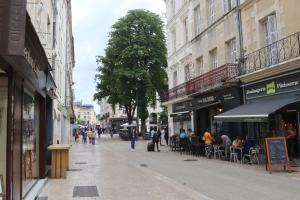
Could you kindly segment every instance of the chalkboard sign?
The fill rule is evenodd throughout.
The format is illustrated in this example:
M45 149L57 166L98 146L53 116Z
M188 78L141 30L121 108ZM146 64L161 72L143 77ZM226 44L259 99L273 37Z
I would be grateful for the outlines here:
M282 166L286 169L285 167L288 167L288 171L290 172L290 164L287 149L286 141L285 137L274 137L270 138L265 138L266 154L266 160L267 168L271 174L272 170L272 166Z

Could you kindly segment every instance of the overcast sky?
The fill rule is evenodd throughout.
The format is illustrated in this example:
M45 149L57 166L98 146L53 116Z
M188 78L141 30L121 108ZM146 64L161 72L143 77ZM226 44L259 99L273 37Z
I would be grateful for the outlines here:
M73 33L75 41L75 58L76 62L73 74L75 95L75 101L82 101L86 104L93 104L96 108L95 110L98 115L100 111L96 102L93 102L93 95L95 91L95 82L94 78L97 66L95 59L96 55L103 55L108 39L108 34L111 29L111 27L118 19L126 14L128 10L140 8L149 10L160 15L165 14L165 5L163 0L72 0Z

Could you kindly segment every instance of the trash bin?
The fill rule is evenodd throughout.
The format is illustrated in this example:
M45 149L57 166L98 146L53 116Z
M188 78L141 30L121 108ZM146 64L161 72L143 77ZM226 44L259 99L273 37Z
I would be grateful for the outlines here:
M54 144L56 145L51 145L47 148L51 151L51 178L66 178L67 171L69 168L69 153L70 145L68 144Z

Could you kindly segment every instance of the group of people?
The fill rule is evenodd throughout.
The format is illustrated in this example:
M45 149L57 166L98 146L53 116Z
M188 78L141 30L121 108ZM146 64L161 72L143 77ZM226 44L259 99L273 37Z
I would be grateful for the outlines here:
M87 143L95 145L96 141L97 134L99 138L101 134L102 133L98 130L100 129L86 128L82 128L84 129L80 129L76 130L75 135L74 133L75 142L77 142L77 144L80 140L80 134L82 137L82 142L83 144L87 144Z
M154 145L154 152L155 150L155 145L158 152L160 152L158 143L159 143L161 147L163 144L164 146L163 141L165 141L165 144L168 145L169 136L167 128L160 129L152 128L150 130L150 136L152 139L152 141Z

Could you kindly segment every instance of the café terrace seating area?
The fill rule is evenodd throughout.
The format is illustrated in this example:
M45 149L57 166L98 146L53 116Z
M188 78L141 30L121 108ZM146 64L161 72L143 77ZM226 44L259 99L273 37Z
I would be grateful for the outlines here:
M257 165L264 164L265 160L264 149L260 146L254 144L250 146L245 146L235 147L231 145L227 152L223 146L224 145L217 144L213 144L212 158L220 160L238 163L243 164L253 164ZM200 136L191 136L188 138L180 139L178 135L172 135L170 139L169 147L172 152L178 152L181 154L185 154L193 156L201 156L205 157L205 145Z

